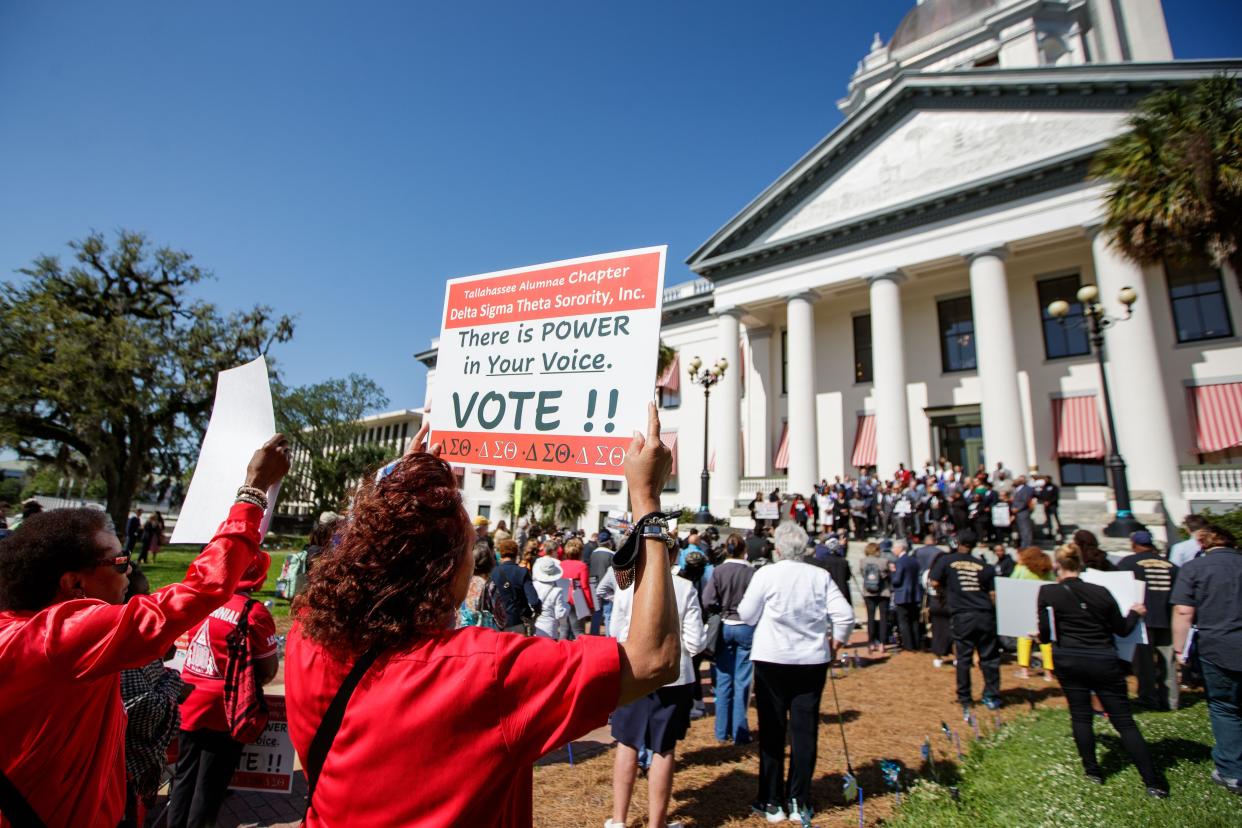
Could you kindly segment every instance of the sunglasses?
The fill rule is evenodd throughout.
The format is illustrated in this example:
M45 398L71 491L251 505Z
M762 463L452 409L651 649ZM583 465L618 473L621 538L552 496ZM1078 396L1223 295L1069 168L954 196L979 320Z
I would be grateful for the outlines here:
M126 573L130 567L131 556L127 554L108 557L96 562L95 566L112 566L120 573Z

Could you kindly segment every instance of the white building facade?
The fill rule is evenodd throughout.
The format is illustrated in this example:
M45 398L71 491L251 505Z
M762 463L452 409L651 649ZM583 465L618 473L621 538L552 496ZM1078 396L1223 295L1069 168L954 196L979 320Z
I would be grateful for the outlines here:
M1116 296L1124 286L1139 292L1130 317L1107 330L1107 357L1118 441L1140 517L1179 519L1190 505L1242 500L1242 302L1237 275L1210 267L1140 267L1119 256L1102 233L1104 187L1087 176L1092 156L1125 127L1136 102L1155 91L1242 69L1242 61L1173 61L1160 0L926 0L912 9L888 43L877 37L839 103L846 120L694 252L687 263L700 279L667 290L662 340L679 352L678 368L660 380L663 425L678 457L664 506L698 507L699 472L706 458L711 468L711 509L724 516L760 489L809 493L816 482L874 467L882 476L943 458L972 470L980 464L1052 474L1072 496L1107 498L1104 459L1108 446L1099 371L1085 331L1049 317L1047 305L1093 283L1112 316L1126 315ZM692 356L731 362L725 379L711 391L709 440L705 459L703 392L687 381L686 366ZM465 492L472 509L493 511L508 495L510 478L467 474ZM621 487L591 481L588 525L627 503ZM434 371L435 347L418 357Z

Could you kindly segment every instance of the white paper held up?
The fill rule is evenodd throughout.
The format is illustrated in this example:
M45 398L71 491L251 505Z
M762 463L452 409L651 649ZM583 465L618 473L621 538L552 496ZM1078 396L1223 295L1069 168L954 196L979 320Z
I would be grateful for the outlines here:
M219 373L213 410L188 492L171 536L171 543L206 543L212 538L234 502L238 487L244 483L247 466L255 451L275 434L274 412L266 360L260 357L248 363ZM261 527L261 536L266 533L279 484L268 492L269 506Z
M1047 582L1030 580L1000 577L995 579L997 626L997 632L999 636L1026 637L1038 633L1038 590Z
M1143 603L1145 598L1145 582L1135 578L1132 572L1127 571L1115 572L1106 572L1087 568L1079 575L1082 581L1102 586L1108 589L1123 616L1127 615L1131 606L1136 603ZM1148 644L1145 622L1140 621L1129 635L1124 637L1114 636L1119 656L1123 661L1132 661L1135 647L1138 643Z

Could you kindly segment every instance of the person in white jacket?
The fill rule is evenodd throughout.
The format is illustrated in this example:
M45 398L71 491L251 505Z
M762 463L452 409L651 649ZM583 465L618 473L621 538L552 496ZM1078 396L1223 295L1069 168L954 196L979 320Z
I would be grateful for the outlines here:
M653 752L648 778L648 827L653 828L680 828L681 823L668 823L666 819L675 767L675 746L687 733L693 701L693 684L697 680L692 660L705 646L706 634L698 593L692 583L685 578L673 577L674 597L681 628L680 674L675 681L646 696L616 710L611 719L612 736L617 740L613 780L613 810L611 818L604 823L605 828L624 828L637 772L639 751L645 747ZM608 633L623 643L628 635L634 592L631 587L616 591ZM670 552L670 567L676 559L678 549L674 547Z
M532 578L536 592L541 603L541 611L535 622L535 635L560 640L562 621L568 614L569 608L566 602L564 589L561 583L563 572L559 563L554 557L544 557L537 560L532 569Z
M808 797L815 767L820 701L835 650L847 643L854 626L854 611L826 570L802 561L808 539L806 532L794 522L783 522L775 532L774 564L760 568L754 575L737 610L741 622L756 626L751 654L754 670L754 687L760 742L759 795L752 808L770 823L799 819L809 827L814 812ZM790 761L787 783L784 778L785 732L789 731Z

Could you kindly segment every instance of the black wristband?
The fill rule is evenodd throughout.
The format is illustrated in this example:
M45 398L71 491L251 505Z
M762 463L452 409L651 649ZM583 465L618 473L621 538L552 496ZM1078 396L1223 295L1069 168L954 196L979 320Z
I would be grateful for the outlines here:
M678 516L678 512L663 513L658 511L649 513L635 523L631 532L614 556L613 561L614 574L621 589L625 589L633 582L638 558L639 542L642 538L642 527L655 518L668 520Z

